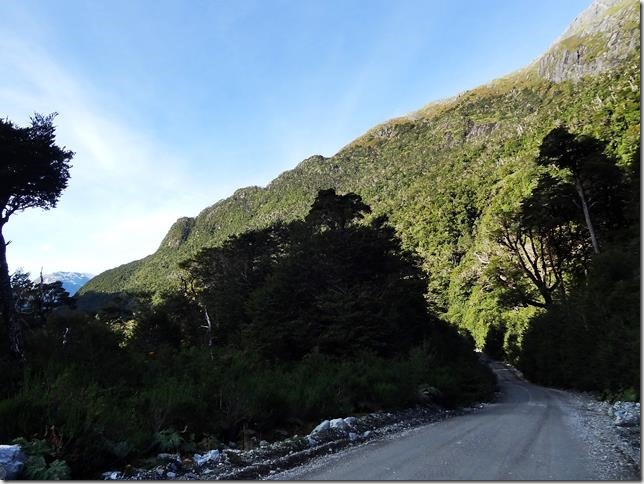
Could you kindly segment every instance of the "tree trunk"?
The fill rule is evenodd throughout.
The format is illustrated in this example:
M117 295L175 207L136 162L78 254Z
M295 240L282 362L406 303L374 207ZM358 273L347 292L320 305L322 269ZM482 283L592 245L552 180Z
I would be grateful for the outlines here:
M210 355L211 360L214 359L213 352L213 342L212 327L212 323L209 314L205 305L203 306L206 322L206 327L208 334L208 344Z
M10 352L20 361L24 361L25 357L21 327L16 315L13 300L13 296L6 254L6 250L7 244L2 233L2 225L0 225L0 310L2 314L2 318L8 333Z
M589 209L581 181L577 178L575 178L575 186L578 194L580 198L585 219L587 227L589 231L591 239L592 244L595 254L599 254L600 251L595 231L591 221Z

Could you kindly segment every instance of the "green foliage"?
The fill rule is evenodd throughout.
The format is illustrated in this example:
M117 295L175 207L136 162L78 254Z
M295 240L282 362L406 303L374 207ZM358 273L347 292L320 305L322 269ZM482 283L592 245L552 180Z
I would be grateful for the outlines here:
M306 221L283 224L231 238L221 248L204 251L185 264L184 291L150 298L142 294L114 300L94 316L71 310L52 312L40 330L29 333L28 350L34 355L12 394L0 403L0 439L27 435L46 440L41 429L56 429L57 455L64 457L75 476L95 477L97 471L156 451L193 452L214 439L243 441L246 429L270 434L276 428L290 427L299 432L321 418L416 404L420 385L437 387L445 406L467 403L491 397L495 377L477 361L472 340L459 335L454 327L428 313L423 296L426 283L416 258L403 248L384 218L362 219L369 209L356 194L342 195L329 191L322 193ZM33 460L33 476L57 475L59 463L43 466L40 458ZM205 310L213 314L214 338L204 337Z
M595 257L587 280L579 283L571 292L567 304L559 304L534 318L524 337L522 353L519 359L520 367L527 377L548 385L572 387L584 390L606 391L613 393L626 391L639 393L640 389L640 285L638 263L639 251L631 247L628 252L618 249L607 251Z
M84 287L77 306L92 309L111 299L110 305L89 316L73 310L56 311L26 337L32 359L24 370L11 365L0 353L0 440L27 435L44 440L43 429L58 428L57 457L66 459L75 477L97 477L95 472L159 450L191 451L217 441L243 440L249 428L268 437L277 426L303 432L322 418L415 404L419 387L437 387L445 405L473 402L493 395L494 376L473 353L475 345L518 364L527 376L545 384L601 391L610 398L639 396L639 202L640 80L639 49L634 49L614 70L575 82L552 83L540 77L535 66L377 127L329 158L314 155L264 188L244 188L192 218L177 220L155 254L103 273ZM586 222L577 209L575 175L591 196L603 251L598 256L590 253ZM590 148L565 167L554 155L578 146L578 140L591 140ZM522 271L517 249L539 255L537 272ZM541 287L529 278L539 273ZM39 459L34 467L47 471Z
M12 443L19 444L27 456L22 474L26 479L33 480L66 480L70 478L70 469L64 460L54 459L58 452L54 445L50 441L43 439L36 439L29 441L23 438L18 438Z
M283 174L265 188L253 187L239 190L231 197L207 208L190 223L181 222L172 232L156 253L142 260L107 272L92 280L82 291L157 290L180 287L178 262L194 256L201 248L221 245L231 235L266 227L277 221L287 222L304 217L318 190L334 187L339 191L359 193L372 210L371 217L387 214L406 247L420 254L424 267L432 276L428 282L429 297L436 306L446 311L452 305L446 294L452 275L477 248L484 221L496 199L494 186L518 174L531 174L538 148L546 133L558 124L565 123L572 131L590 135L607 143L607 151L623 167L630 166L639 143L639 58L636 51L625 60L613 71L576 82L551 83L530 72L518 73L418 112L407 118L392 121L374 129L329 158L317 156L305 160L293 170Z
M6 243L2 232L5 225L14 214L30 208L41 208L46 210L55 207L62 192L66 188L69 177L70 161L75 153L55 145L55 128L53 123L56 113L45 116L36 113L32 118L30 127L20 128L7 119L0 119L0 202L0 311L6 331L6 342L9 349L16 359L21 360L25 358L21 325L16 315L6 254ZM41 297L39 301L44 302L47 298Z

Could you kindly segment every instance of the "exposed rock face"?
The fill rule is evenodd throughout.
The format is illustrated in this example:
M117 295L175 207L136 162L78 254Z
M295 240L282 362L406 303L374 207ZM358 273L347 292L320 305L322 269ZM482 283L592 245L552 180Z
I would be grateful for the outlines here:
M195 219L191 217L181 217L173 225L164 239L160 248L168 247L173 248L177 248L187 240L191 233L195 223Z
M470 141L475 139L481 137L488 135L497 127L497 123L491 122L493 123L476 124L471 121L467 121L465 129L465 137L466 141Z
M540 76L554 82L560 82L568 80L579 81L583 76L600 74L613 68L628 56L630 52L640 47L640 26L639 3L634 0L595 0L588 9L581 13L564 33L546 53L537 62L537 69Z

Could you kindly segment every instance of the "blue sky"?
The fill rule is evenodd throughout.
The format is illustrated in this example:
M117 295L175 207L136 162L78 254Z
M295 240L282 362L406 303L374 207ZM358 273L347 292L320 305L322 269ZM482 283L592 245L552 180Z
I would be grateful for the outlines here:
M33 112L57 112L58 142L75 152L70 183L55 210L29 210L14 216L5 228L10 269L22 268L33 273L63 270L95 273L153 253L174 219L193 215L243 186L263 185L311 154L331 155L372 126L524 67L544 51L591 0L561 0L377 1L369 0L109 1L55 1L4 0L0 7L0 115L24 126Z

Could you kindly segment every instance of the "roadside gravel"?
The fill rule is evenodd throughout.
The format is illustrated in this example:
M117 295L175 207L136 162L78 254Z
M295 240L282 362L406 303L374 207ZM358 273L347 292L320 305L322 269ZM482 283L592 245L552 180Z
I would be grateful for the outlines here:
M571 414L569 422L582 438L587 445L596 467L598 479L607 480L641 480L641 424L625 426L616 425L615 418L610 416L613 405L607 402L597 400L588 393L564 392L568 394L570 403L577 411Z

